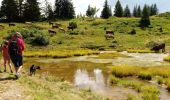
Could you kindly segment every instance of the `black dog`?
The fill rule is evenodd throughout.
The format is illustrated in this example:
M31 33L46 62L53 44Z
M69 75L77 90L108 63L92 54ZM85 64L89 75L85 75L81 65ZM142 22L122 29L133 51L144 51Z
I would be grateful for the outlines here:
M39 69L41 69L40 66L38 66L32 65L30 68L30 75L31 77L34 73L35 76L36 70L37 69L41 70Z

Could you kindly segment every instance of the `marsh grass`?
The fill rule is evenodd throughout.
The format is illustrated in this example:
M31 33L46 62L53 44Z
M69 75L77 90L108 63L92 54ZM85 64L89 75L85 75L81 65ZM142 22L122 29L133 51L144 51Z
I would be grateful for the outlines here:
M168 56L163 59L163 60L169 62L170 62L170 56Z
M154 51L148 50L127 50L128 53L154 53Z
M37 50L39 51L26 51L24 54L25 57L45 57L60 58L65 58L75 56L80 56L87 55L98 54L99 52L98 51L90 50L63 50L49 51L43 51Z
M114 59L120 57L128 57L125 55L121 54L117 52L113 52L115 53L100 53L97 58L100 59Z
M152 80L152 74L150 72L144 71L142 72L140 72L138 76L138 78L142 79L143 80Z

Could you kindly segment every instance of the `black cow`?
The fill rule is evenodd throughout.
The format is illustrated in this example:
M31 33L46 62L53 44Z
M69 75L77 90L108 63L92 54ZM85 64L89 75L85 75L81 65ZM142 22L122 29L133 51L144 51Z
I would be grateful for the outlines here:
M159 43L157 44L151 48L152 51L159 52L160 49L162 49L162 52L165 52L165 43Z

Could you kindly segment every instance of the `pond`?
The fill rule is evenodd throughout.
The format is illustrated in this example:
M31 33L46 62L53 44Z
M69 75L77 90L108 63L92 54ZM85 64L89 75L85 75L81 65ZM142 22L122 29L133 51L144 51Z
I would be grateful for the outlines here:
M95 92L103 95L112 97L122 100L126 99L126 98L129 93L133 94L138 95L134 90L122 87L111 87L108 82L109 74L109 68L106 66L110 66L112 65L116 66L125 65L137 66L148 67L161 66L165 66L170 65L170 63L164 62L163 59L164 57L168 56L168 54L148 53L134 53L120 52L120 53L125 55L128 57L120 57L113 59L99 59L97 55L85 56L66 58L59 59L45 58L27 58L25 62L25 66L28 68L33 64L41 66L42 70L41 69L40 73L48 73L56 76L61 78L61 77L68 81L69 81L75 85L75 87L79 88L83 88L90 89ZM166 92L165 90L161 89L160 88L163 100L165 100L170 97L169 94L165 94Z

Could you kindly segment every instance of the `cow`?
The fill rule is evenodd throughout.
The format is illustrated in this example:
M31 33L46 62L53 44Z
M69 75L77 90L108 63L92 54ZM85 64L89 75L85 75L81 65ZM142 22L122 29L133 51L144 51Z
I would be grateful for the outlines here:
M110 30L107 30L105 36L106 39L111 38L115 39L114 38L114 32Z
M9 27L12 26L17 26L13 23L9 23Z
M56 31L55 31L51 29L50 29L47 31L51 34L49 35L53 35L52 36L56 34Z
M156 45L151 48L151 51L159 52L160 49L162 49L162 52L165 52L165 43L157 43Z
M52 28L54 29L55 28L59 28L59 26L55 25L53 25Z
M66 27L68 28L69 31L71 29L73 32L74 28L75 27L71 26Z
M59 27L59 30L65 33L65 29L61 27Z
M25 24L30 25L32 25L32 22L25 22Z

